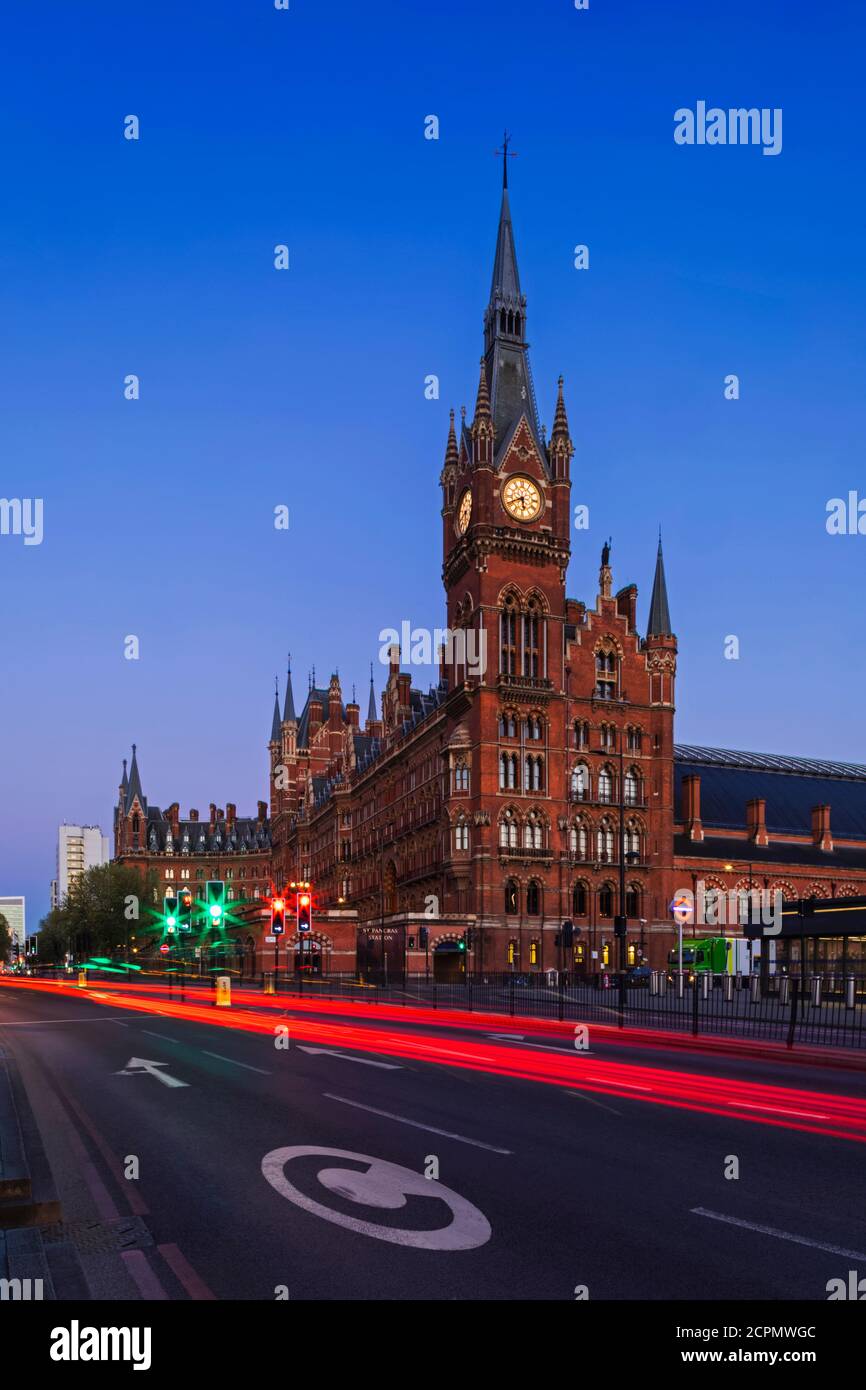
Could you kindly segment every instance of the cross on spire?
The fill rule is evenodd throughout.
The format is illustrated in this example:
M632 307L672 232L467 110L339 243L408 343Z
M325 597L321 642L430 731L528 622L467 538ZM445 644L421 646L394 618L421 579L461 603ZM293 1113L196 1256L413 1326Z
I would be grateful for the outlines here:
M507 177L507 157L517 157L517 152L509 151L508 146L512 138L506 130L503 135L503 148L494 152L496 156L501 155L503 160L503 189L507 189L508 184Z

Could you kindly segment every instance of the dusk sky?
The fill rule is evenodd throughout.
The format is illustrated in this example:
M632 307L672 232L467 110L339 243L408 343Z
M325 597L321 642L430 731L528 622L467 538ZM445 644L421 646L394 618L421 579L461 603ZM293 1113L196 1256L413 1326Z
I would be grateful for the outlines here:
M43 543L0 535L3 653L0 753L0 895L25 892L30 931L47 908L60 822L97 823L109 834L122 761L136 741L145 796L160 806L235 802L245 815L267 794L267 748L276 672L283 692L288 649L300 705L312 665L322 682L338 667L347 700L355 681L363 708L383 627L444 625L439 482L450 406L473 408L500 198L502 129L512 131L511 203L539 410L549 429L561 372L574 445L572 502L590 507L590 530L574 533L568 594L595 603L600 545L611 535L615 587L636 582L643 629L661 524L673 625L679 641L677 741L866 762L859 728L865 684L864 536L827 534L827 502L866 489L866 432L862 66L866 28L859 3L733 0L723 5L596 0L579 12L571 0L293 1L286 13L267 0L68 4L50 0L5 14L0 106L5 164L0 286L6 352L0 387L3 498L43 498ZM782 108L783 149L675 144L674 112L697 106ZM290 270L274 270L274 245L289 246ZM140 376L140 400L123 398L127 374ZM274 530L274 507L289 507L290 530ZM590 247L589 270L574 269L575 245ZM140 660L124 659L126 636L140 638ZM123 138L128 114L140 118L140 139ZM739 376L740 399L724 399L727 375ZM440 378L440 399L424 399L428 374ZM439 140L424 139L428 115L439 117ZM740 639L739 660L724 657L728 635Z

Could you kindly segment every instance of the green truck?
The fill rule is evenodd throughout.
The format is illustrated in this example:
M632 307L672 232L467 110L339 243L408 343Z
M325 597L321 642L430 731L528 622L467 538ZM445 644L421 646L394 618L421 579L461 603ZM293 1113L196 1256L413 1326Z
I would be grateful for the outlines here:
M707 972L713 974L749 974L751 969L758 964L760 947L750 956L748 940L742 938L709 937L684 940L682 947L682 970L687 973ZM679 970L679 951L676 945L669 953L668 968L671 973Z

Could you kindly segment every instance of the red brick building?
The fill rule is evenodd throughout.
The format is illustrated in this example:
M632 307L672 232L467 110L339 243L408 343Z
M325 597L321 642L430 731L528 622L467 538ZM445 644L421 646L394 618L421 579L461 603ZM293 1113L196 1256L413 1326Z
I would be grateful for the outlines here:
M539 422L526 342L527 304L520 287L508 195L504 188L474 417L455 428L453 411L441 476L443 567L448 633L438 686L422 694L393 658L378 712L373 698L362 730L357 704L343 705L339 678L312 689L298 718L289 675L284 711L275 710L271 741L271 825L275 879L312 879L322 907L355 909L363 948L406 940L410 970L450 957L468 929L475 935L466 958L468 969L541 969L566 963L554 941L565 918L579 926L573 961L581 970L614 963L614 916L628 917L628 960L666 951L670 929L667 907L673 887L673 720L676 659L659 544L647 634L638 632L636 586L614 587L609 545L602 550L598 594L592 606L566 597L565 583L572 531L570 467L573 450L560 378L549 441ZM323 955L351 947L349 922L322 937ZM621 801L627 873L619 871ZM420 927L429 930L428 952L420 950Z
M425 692L414 689L395 648L378 710L372 680L366 720L354 700L345 703L337 674L324 687L312 678L299 715L289 672L282 712L276 697L269 743L270 801L252 822L212 808L206 834L194 814L182 823L176 804L155 816L142 797L136 769L121 790L115 825L116 855L175 873L230 876L243 897L300 879L312 881L316 897L312 959L323 970L352 970L386 962L391 971L436 971L567 968L590 972L619 964L615 918L625 918L624 959L661 966L674 942L669 903L683 887L778 889L788 898L866 893L866 767L674 745L676 658L660 538L646 624L639 627L636 585L614 586L610 544L602 547L597 594L591 604L566 597L565 583L573 526L570 472L573 449L560 377L549 440L540 424L527 347L527 302L520 286L508 194L504 187L474 416L450 424L442 473L442 558L446 625L438 685ZM253 907L239 939L254 969L274 963L263 914ZM556 939L566 918L579 928L568 960ZM297 963L299 944L289 929L282 961ZM843 950L866 958L866 941L849 941Z

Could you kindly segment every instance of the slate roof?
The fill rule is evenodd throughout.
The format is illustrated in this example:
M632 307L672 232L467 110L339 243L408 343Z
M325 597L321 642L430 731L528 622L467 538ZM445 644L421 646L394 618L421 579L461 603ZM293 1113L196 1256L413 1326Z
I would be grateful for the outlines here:
M817 805L831 805L830 825L834 839L854 839L866 841L866 767L856 764L677 744L674 753L676 815L682 820L682 779L693 773L701 778L701 818L705 827L740 829L746 826L746 801L757 797L766 799L766 821L768 834L808 834L811 830L811 809ZM815 862L826 863L853 851L835 850L832 856L819 850ZM793 862L808 862L806 846L794 846ZM781 858L786 846L775 844L770 858ZM743 842L738 840L732 854L744 858ZM713 845L722 849L723 841L713 839Z

